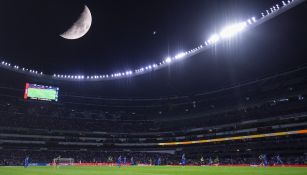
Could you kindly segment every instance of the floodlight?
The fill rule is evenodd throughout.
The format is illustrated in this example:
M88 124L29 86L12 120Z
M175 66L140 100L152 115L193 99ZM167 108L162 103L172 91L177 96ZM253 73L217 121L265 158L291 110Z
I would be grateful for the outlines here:
M171 61L172 61L170 57L167 57L165 60L166 63L171 63Z
M285 1L282 1L283 6L287 5L286 4Z
M218 34L215 34L211 35L208 41L209 44L215 43L219 41L220 37Z
M175 59L179 59L184 57L186 54L182 52L182 53L177 54L175 57Z
M220 36L223 38L229 38L237 34L242 31L246 28L246 24L245 22L241 22L241 23L231 25L226 27L221 31ZM219 39L216 38L212 38L216 41Z

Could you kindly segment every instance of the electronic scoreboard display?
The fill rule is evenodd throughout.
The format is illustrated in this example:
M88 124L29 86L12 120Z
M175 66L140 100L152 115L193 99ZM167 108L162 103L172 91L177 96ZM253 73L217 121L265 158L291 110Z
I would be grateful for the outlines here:
M48 86L35 84L27 83L26 84L24 96L24 99L30 99L48 101L58 101L58 96L59 88L57 87Z

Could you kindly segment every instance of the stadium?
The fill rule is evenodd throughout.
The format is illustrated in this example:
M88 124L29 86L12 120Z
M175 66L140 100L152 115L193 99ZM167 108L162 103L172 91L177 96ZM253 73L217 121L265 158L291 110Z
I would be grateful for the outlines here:
M63 5L51 0L43 2L37 0L15 1L2 0L0 4L0 19L3 25L0 30L0 142L0 175L96 175L100 174L115 175L270 175L307 175L307 50L306 36L307 4L305 0L271 1L236 0L232 1L174 0L141 2L135 0L123 1L63 1Z

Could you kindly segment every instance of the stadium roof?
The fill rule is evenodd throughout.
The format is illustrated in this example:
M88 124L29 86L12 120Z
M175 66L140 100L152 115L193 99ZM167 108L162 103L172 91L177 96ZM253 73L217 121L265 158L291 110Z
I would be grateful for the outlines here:
M51 74L58 71L62 75L73 73L74 75L87 74L92 75L103 70L107 72L117 72L117 70L128 70L147 65L164 60L167 64L169 56L176 58L176 54L197 47L209 38L211 34L219 32L225 24L250 19L254 16L260 19L265 10L280 2L276 1L196 1L192 4L188 1L153 2L146 4L133 1L129 2L91 1L87 3L93 14L93 19L97 18L98 23L93 20L93 30L80 40L72 41L64 40L57 35L69 19L61 18L57 24L53 18L60 18L62 12L66 13L68 7L72 9L71 13L78 12L82 6L82 2L64 2L60 8L56 2L50 1L43 2L37 1L18 2L10 1L2 5L1 16L5 18L6 26L0 29L3 40L0 48L1 56L11 62L12 65L21 65ZM306 3L303 4L258 27L247 31L231 40L224 41L205 52L192 56L193 59L182 60L163 69L140 77L128 78L105 84L117 84L128 91L134 87L143 88L152 91L160 91L164 88L172 89L174 94L178 94L216 89L235 83L250 80L270 74L287 70L305 63L306 51L306 42L303 38L307 27L304 23L306 19ZM22 21L21 12L25 18L29 18L27 30L16 30L26 24ZM17 8L17 13L11 14L9 8ZM27 5L33 6L31 12L26 10ZM106 6L113 10L100 10ZM58 15L54 14L55 9L59 10ZM122 19L123 14L130 14ZM153 36L151 30L157 31ZM100 22L103 18L107 23ZM43 31L40 26L46 27ZM116 12L120 13L112 16Z

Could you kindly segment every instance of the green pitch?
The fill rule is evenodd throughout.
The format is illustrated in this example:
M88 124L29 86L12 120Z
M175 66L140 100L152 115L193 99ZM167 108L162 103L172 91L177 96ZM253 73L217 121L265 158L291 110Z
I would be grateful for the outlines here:
M120 167L122 168L114 167L61 167L57 168L53 167L31 167L27 168L19 167L0 167L0 175L307 175L307 168L290 168L282 167L278 168L272 167L273 168L259 167L175 167L161 166L159 167Z

